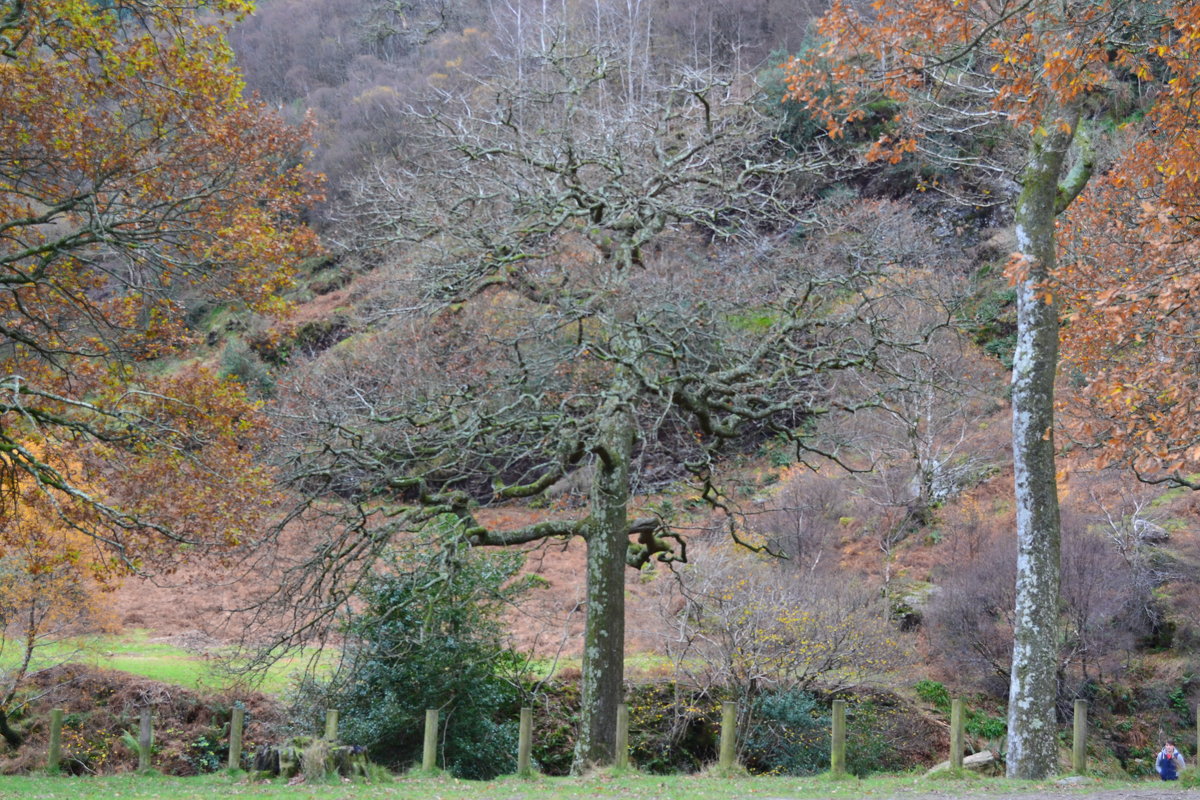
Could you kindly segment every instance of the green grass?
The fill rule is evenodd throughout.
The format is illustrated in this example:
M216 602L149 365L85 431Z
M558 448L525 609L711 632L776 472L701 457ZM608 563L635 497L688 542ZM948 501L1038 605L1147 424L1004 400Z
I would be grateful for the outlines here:
M152 636L144 630L134 630L115 635L90 635L48 644L38 650L32 666L36 669L64 662L79 663L98 668L118 670L190 689L224 689L234 685L234 679L219 669L217 658L206 658L166 642L154 641ZM301 653L276 662L255 688L268 693L279 693L289 686L294 676L308 665L309 654ZM0 656L0 670L9 667L16 661L18 654L15 648L7 647Z
M114 635L89 635L49 644L39 648L33 664L34 669L67 662L83 664L97 668L117 670L190 689L227 689L236 681L218 668L217 652L210 659L163 641L153 641L156 637L141 628ZM300 652L276 662L254 687L266 693L281 693L291 685L295 677L308 667L312 652ZM674 663L662 656L650 654L634 654L626 659L626 669L630 674L645 673L659 674ZM564 658L556 661L534 660L528 666L528 674L537 680L566 669L580 669L579 658ZM10 667L18 658L17 649L9 647L0 652L0 670ZM321 670L321 661L330 668L337 655L335 651L319 659L317 670Z
M158 776L121 776L106 778L74 778L34 776L0 777L0 798L83 800L157 798L168 800L223 797L252 798L286 798L290 800L383 800L583 800L592 798L710 800L729 800L754 796L769 798L854 798L950 792L957 797L1009 796L1052 791L1057 796L1080 795L1106 788L1148 787L1148 783L1090 781L1081 785L1058 786L1053 782L1028 782L997 779L953 780L928 780L911 776L833 780L828 777L802 778L757 777L669 776L600 773L586 778L508 778L487 782L460 781L445 776L431 777L403 776L382 784L321 783L290 786L277 782L252 782L244 777L213 775L194 778L173 778Z
M624 660L625 675L635 680L642 676L657 677L673 674L675 661L665 655L641 652L627 654ZM565 671L579 671L582 667L582 659L578 656L564 656L553 659L541 658L533 658L524 663L521 670L525 678L539 680L560 676ZM689 665L699 669L704 665L697 662L688 661Z
M763 332L769 330L780 321L781 316L775 309L766 309L748 311L743 313L727 315L727 323L736 330L742 330L754 332Z
M625 671L627 675L670 675L674 674L675 661L667 656L655 653L635 653L627 656L625 660Z
M1161 508L1170 504L1181 497L1192 494L1192 490L1186 487L1177 487L1162 492L1159 496L1153 499L1150 503L1150 508ZM1193 482L1200 481L1200 473L1194 473L1188 475L1186 479Z

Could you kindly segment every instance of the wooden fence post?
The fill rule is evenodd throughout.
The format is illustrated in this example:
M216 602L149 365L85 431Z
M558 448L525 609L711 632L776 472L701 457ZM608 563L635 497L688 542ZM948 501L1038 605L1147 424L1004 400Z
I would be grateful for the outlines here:
M736 751L736 729L737 705L733 702L723 702L722 707L722 719L720 733L719 766L722 770L730 769L734 766Z
M144 706L140 713L140 725L138 741L138 769L140 773L151 768L151 751L153 743L152 720L152 712L150 706Z
M244 720L245 709L240 706L235 706L232 710L230 725L229 748L228 769L233 770L240 769L241 761Z
M1087 767L1087 755L1086 751L1088 702L1084 700L1076 700L1074 704L1073 735L1072 763L1073 771L1078 775L1085 775Z
M835 699L832 704L831 759L831 774L836 777L844 777L845 770L845 700Z
M324 739L331 743L336 742L338 737L339 713L338 709L327 709L326 714Z
M518 776L523 777L531 777L533 773L531 765L532 739L532 707L521 707L520 712L518 752Z
M437 744L439 711L435 709L426 710L422 767L422 771L431 772L435 770L437 765Z
M63 709L53 709L50 713L49 747L47 763L47 770L52 773L56 773L60 770L61 754L61 737L63 718Z
M964 726L963 699L954 697L951 702L950 758L951 769L961 769L963 765Z
M616 746L615 763L617 768L624 769L629 768L629 711L627 703L618 704L617 711Z

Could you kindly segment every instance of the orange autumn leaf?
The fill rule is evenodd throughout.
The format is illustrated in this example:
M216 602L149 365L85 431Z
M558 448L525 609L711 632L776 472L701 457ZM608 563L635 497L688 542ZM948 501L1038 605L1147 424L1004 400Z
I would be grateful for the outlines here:
M320 187L301 168L311 128L290 126L260 104L247 98L222 34L231 20L252 10L247 0L164 3L76 0L24 0L0 18L0 385L0 477L12 486L31 486L126 570L169 562L182 551L236 546L253 538L268 482L252 460L264 427L255 403L211 373L193 368L162 376L144 368L148 362L178 353L192 341L185 315L200 297L277 314L297 262L316 251L315 236L298 221ZM0 508L0 526L15 524L31 500Z

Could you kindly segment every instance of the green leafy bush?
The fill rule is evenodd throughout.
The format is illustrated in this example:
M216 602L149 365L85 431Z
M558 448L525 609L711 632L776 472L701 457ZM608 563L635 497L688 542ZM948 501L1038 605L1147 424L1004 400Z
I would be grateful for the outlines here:
M275 380L268 367L249 346L239 339L230 339L224 349L220 360L219 375L225 378L235 378L253 395L259 397L273 397L276 387Z
M980 711L969 709L966 714L966 719L964 723L964 728L968 734L987 740L999 740L1006 736L1007 730L1006 720L1001 717L994 717Z
M187 752L184 757L195 769L197 773L214 772L224 767L228 760L229 754L229 744L218 735L202 734L191 742Z
M947 688L940 682L929 680L920 680L914 686L914 690L920 699L931 704L940 711L948 714L951 706L951 699Z
M743 756L743 763L751 772L790 775L814 774L828 769L830 749L830 716L827 708L811 693L793 689L759 695L754 701L754 726L747 732Z
M849 699L847 711L847 736L846 769L848 773L861 777L874 773L884 773L901 771L911 765L905 752L905 744L911 733L910 720L901 708L884 700L857 696Z
M485 779L515 771L519 694L515 682L502 676L519 660L506 646L499 618L501 608L525 587L513 580L523 561L519 553L503 551L484 554L459 544L446 548L427 540L393 555L360 592L362 610L347 627L348 677L328 688L328 701L341 710L341 738L348 743L366 745L371 759L400 769L420 760L426 709L439 709L442 728L439 740L440 765L458 778Z

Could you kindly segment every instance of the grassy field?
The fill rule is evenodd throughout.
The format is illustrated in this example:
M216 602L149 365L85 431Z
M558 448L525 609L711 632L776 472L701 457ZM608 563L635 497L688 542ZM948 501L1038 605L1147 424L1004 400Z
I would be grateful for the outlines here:
M99 668L118 670L190 689L227 689L234 681L217 667L219 653L202 654L188 651L174 644L154 638L147 631L138 629L115 635L90 635L61 641L39 648L32 665L35 669L63 662L79 663ZM280 661L273 666L256 688L268 693L279 692L288 686L293 674L307 666L307 655L300 654ZM0 670L17 657L17 648L6 648L0 659Z
M218 669L220 651L204 653L192 652L141 629L133 629L117 634L79 636L39 647L32 665L34 669L67 662L83 664L97 668L118 670L190 689L222 689L231 687L231 677ZM273 665L255 688L267 694L280 693L290 685L294 676L308 667L309 653L298 653L283 659ZM626 657L626 675L661 676L670 672L673 662L661 655L641 653ZM580 658L563 658L552 661L534 660L525 665L528 675L535 679L548 677L551 673L580 668ZM0 671L19 659L19 647L9 647L0 652ZM338 654L332 650L323 660L331 664Z
M507 778L489 782L460 781L445 777L399 777L384 783L308 783L289 786L279 782L263 783L226 775L184 778L153 776L125 776L102 778L0 777L0 798L31 800L82 800L160 798L167 800L189 800L214 797L275 798L282 800L468 800L591 800L595 798L709 800L756 797L773 800L815 798L881 798L935 794L956 797L977 797L1027 795L1082 796L1106 789L1126 790L1141 796L1145 791L1164 788L1162 783L1146 781L1137 783L1094 780L1072 785L992 779L933 779L913 777L889 777L834 781L826 777L802 778L615 775L602 773L586 778L538 778L531 780ZM1170 794L1177 794L1181 786L1172 784Z

